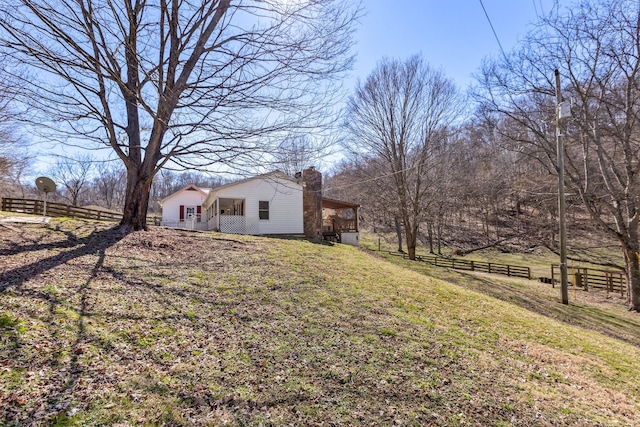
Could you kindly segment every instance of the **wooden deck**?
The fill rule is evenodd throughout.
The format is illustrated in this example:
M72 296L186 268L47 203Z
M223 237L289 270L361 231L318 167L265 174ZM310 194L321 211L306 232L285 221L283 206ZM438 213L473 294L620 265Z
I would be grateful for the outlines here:
M330 218L328 219L323 219L323 239L336 242L341 242L342 238L341 237L342 233L354 233L358 232L357 227L357 223L355 219Z

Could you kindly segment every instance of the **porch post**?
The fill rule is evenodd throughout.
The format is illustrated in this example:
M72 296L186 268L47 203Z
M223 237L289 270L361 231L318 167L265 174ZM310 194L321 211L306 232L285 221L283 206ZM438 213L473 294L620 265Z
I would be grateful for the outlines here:
M214 204L215 210L216 226L216 230L219 231L220 231L220 205L219 198L216 198Z
M357 206L353 208L355 216L355 231L357 232L359 231L358 216L358 206Z

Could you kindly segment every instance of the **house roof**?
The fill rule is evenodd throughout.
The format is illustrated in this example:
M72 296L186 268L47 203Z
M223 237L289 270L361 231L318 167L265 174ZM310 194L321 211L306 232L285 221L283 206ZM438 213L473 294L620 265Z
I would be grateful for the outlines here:
M286 174L278 170L274 171L255 176L246 178L241 180L229 183L213 188L212 191L217 191L220 189L228 188L254 180L260 179L279 178L288 180L294 183L300 183L297 179Z
M322 197L322 207L329 209L344 209L349 208L354 209L359 207L360 205L342 201L334 199Z
M219 190L228 188L248 182L261 179L266 180L275 178L287 180L298 185L302 185L300 181L293 177L287 175L279 170L276 170L271 172L247 178L219 186L212 189L203 203L203 205L208 206L213 201L209 199L216 196L211 196L219 191Z
M197 191L201 193L204 197L206 197L212 189L210 188L205 188L197 187L197 186L193 184L189 184L181 189L176 191L173 193L164 198L159 202L160 206L162 206L165 202L167 200L171 198L184 191Z

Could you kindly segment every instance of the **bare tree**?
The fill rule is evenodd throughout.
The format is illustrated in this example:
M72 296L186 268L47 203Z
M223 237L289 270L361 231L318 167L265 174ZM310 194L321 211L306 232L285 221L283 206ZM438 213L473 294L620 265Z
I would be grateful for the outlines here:
M33 123L49 124L48 137L57 136L67 144L107 146L122 160L128 173L122 227L145 229L150 189L155 174L170 162L176 167L191 168L223 164L251 164L269 152L284 133L297 129L325 129L333 120L328 109L338 93L339 79L350 66L353 25L359 13L359 5L346 0L286 1L276 0L204 0L199 2L130 0L126 2L82 0L6 0L0 7L0 45L18 63L29 67L28 89L17 94L25 105L35 107L40 116L30 118Z
M368 163L363 157L352 161L344 160L335 166L333 172L325 178L323 193L328 197L358 203L361 207L358 214L362 217L359 221L360 226L367 226L374 232L395 232L397 238L398 252L403 252L403 241L402 224L393 194L388 191L392 184L390 176L379 176L378 166L376 162Z
M486 116L493 119L497 130L512 143L512 148L536 157L552 171L557 169L556 159L554 67L561 71L564 97L573 100L573 117L565 134L566 184L579 195L593 222L619 242L624 255L629 286L629 307L640 312L640 283L638 222L640 218L640 115L640 7L636 1L626 0L587 1L578 4L569 11L554 13L544 19L538 28L529 34L521 48L505 61L494 61L486 63L480 78L481 88L476 95L484 104Z
M448 128L460 112L461 100L455 85L440 72L432 69L418 55L403 61L383 59L363 83L359 82L354 93L349 99L345 126L351 135L347 147L353 155L374 166L377 177L386 176L389 184L383 191L393 196L405 232L408 254L411 260L415 258L418 230L426 215L426 206L430 201L426 194L431 184L427 179L427 171L435 159L442 141L446 139Z
M101 203L108 209L121 209L123 205L126 188L126 171L121 165L114 162L96 162L95 166L96 170L96 176L93 181L93 186Z
M21 156L13 154L15 155L4 155L0 156L0 197L11 196L15 197L17 195L24 197L24 187L21 181L24 175L31 165L31 159L27 156ZM0 138L2 138L1 133Z
M74 206L77 206L81 195L86 191L90 183L90 175L95 161L91 155L84 155L77 158L60 158L55 164L50 172L57 184L63 187L63 192L58 192Z
M24 148L24 142L18 131L16 111L12 106L15 101L11 88L16 84L4 70L5 57L0 54L0 196L9 195L15 193L15 187L20 185L18 178L30 162L29 156Z
M275 166L280 170L288 175L292 176L310 166L318 166L318 162L322 159L318 156L321 155L323 150L319 147L315 146L307 135L296 135L286 137L279 145L273 155L273 161Z

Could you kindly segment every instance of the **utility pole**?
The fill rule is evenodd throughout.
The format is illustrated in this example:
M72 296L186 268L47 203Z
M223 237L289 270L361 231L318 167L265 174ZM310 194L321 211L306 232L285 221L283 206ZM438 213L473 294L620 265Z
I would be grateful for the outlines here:
M556 132L557 146L558 190L559 222L560 254L560 258L561 292L562 304L568 304L568 284L567 261L566 224L566 216L564 186L564 164L563 131L562 120L570 117L570 105L562 100L560 85L560 72L555 68L556 102Z

